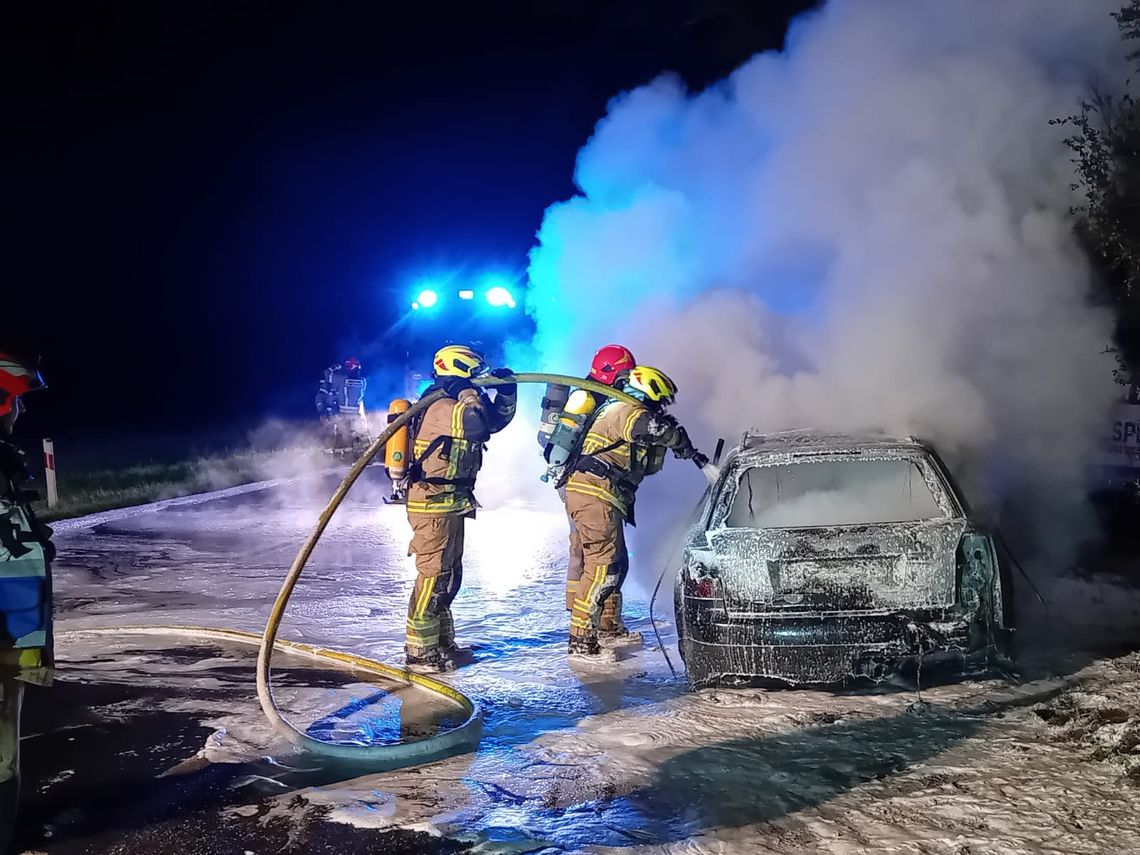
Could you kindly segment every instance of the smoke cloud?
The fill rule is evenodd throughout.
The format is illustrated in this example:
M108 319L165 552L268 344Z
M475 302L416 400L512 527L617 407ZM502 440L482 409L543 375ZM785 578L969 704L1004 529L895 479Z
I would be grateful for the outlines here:
M534 345L545 368L581 374L593 349L612 340L630 344L641 361L667 370L681 387L676 412L708 451L717 435L734 442L745 428L879 429L930 438L968 483L973 498L995 508L1015 498L1043 538L1057 509L1077 501L1112 398L1109 314L1088 304L1090 270L1071 234L1072 166L1053 118L1069 114L1092 81L1124 79L1124 63L1112 13L1120 0L835 0L793 23L784 52L757 55L719 84L695 94L669 74L615 98L578 157L575 178L581 195L548 208L531 255L528 309L538 325ZM704 482L690 466L675 463L643 488L640 518L674 526Z

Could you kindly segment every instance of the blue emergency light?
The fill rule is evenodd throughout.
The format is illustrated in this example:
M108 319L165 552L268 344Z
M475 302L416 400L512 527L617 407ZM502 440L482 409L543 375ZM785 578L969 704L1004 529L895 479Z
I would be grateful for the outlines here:
M415 296L411 303L411 309L416 311L434 309L438 311L455 309L455 297L460 302L473 303L478 295L485 305L493 309L515 309L518 305L511 286L513 283L505 277L493 274L484 276L477 284L467 285L453 290L454 285L444 284L438 279L429 279L421 281L416 287ZM466 311L479 312L475 306L470 306Z
M487 290L485 297L486 301L493 307L501 307L516 308L516 303L514 297L508 289L502 286L495 286Z

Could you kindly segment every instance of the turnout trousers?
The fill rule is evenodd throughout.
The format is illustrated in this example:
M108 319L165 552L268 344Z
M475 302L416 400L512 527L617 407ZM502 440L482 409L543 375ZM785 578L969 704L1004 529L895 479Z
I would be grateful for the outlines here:
M573 518L567 507L567 517L569 525L569 554L567 567L566 608L573 615L574 601L578 595L578 589L584 570L584 552L581 537ZM625 628L621 620L622 602L622 595L620 591L615 591L604 600L598 628L602 634L619 632ZM567 500L567 494L564 489L559 492L565 507Z
M604 499L568 491L566 495L566 504L572 527L571 538L577 537L581 545L582 555L582 568L571 606L570 635L575 638L596 638L600 630L611 631L603 623L603 613L608 599L616 595L616 608L620 609L620 589L628 570L628 554L624 536L624 519L620 511ZM619 610L611 613L611 623L620 626Z
M5 675L0 681L0 852L7 851L15 827L20 791L20 722L24 683Z
M415 557L417 576L410 599L406 629L406 653L418 657L428 657L454 647L454 627L450 606L458 593L462 582L462 562L466 513L430 514L408 512L408 517L413 533L410 551Z

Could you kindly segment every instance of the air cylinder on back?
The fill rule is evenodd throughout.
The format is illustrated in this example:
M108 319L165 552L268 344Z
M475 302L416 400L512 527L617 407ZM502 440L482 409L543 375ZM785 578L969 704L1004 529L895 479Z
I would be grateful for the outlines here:
M538 443L544 450L550 442L553 433L570 394L570 387L564 385L548 384L542 402L542 415L537 435Z
M569 397L554 427L544 456L549 464L555 467L564 465L578 442L586 423L596 407L594 397L586 390L575 390Z
M406 425L394 433L387 442L385 448L385 464L390 478L395 482L406 475L409 457L410 433ZM397 398L390 403L387 420L389 424L395 421L398 417L409 409L410 403L407 399Z

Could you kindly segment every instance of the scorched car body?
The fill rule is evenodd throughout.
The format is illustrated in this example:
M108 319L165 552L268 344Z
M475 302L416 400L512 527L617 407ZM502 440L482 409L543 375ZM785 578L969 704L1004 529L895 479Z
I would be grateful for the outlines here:
M726 459L687 536L675 596L680 649L692 687L769 682L831 684L861 677L879 680L908 665L958 664L985 667L1004 649L1009 628L1007 599L1011 591L990 536L972 521L964 501L934 450L921 440L791 433L746 436Z

